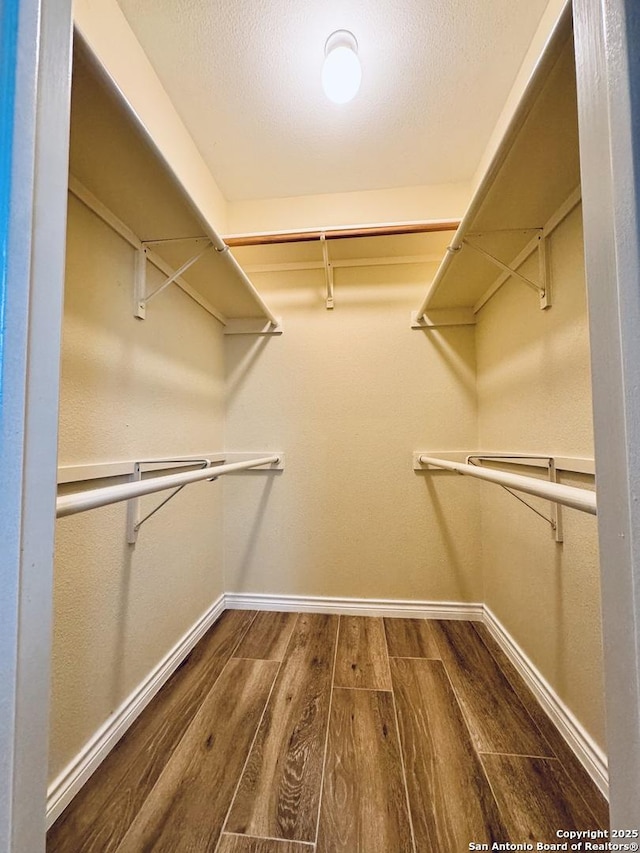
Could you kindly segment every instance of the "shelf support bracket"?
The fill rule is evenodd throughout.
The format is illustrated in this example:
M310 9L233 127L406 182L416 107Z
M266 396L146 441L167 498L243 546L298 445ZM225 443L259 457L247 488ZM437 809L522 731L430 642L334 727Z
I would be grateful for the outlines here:
M548 255L545 237L539 237L541 253L541 259L544 255L544 261L541 260L540 268L542 279L542 286L534 282L478 245L465 238L464 245L469 247L484 257L503 271L523 282L528 287L537 293L540 301L540 308L543 309L550 307L550 301L547 296L548 276Z
M134 316L140 319L146 319L146 302L145 298L146 288L146 273L147 251L143 244L136 250L134 280Z
M556 543L563 543L563 530L562 507L559 503L551 502L550 505L551 509L552 527ZM557 472L554 458L549 458L549 481L557 483Z
M127 503L127 542L132 545L136 543L139 530L144 523L148 520L182 490L185 486L183 485L176 488L153 509L147 515L140 519L140 497L130 499ZM144 461L139 461L134 463L134 470L130 480L133 482L139 482L142 477L142 466L148 463ZM208 459L196 459L192 461L194 466L200 464L200 467L205 468L210 467L213 463ZM176 462L180 462L183 460L154 460L155 465L158 461L165 462L169 465ZM214 475L210 481L217 479Z
M206 246L186 261L161 284L149 294L146 293L146 276L147 244L143 242L137 253L134 289L135 287L135 305L134 316L145 320L147 304L178 279L206 253L214 246L209 240Z
M548 236L544 233L539 236L538 254L539 266L539 276L543 286L543 292L540 296L540 308L545 309L551 307L551 278L550 257Z
M502 488L550 525L552 534L557 543L563 543L563 533L562 506L555 502L550 501L550 517L546 516L511 489L503 485ZM484 460L508 463L510 459L541 459L547 462L549 482L557 483L557 471L554 457L536 456L515 456L506 454L502 455L489 455L478 456L474 455L466 457L468 464L477 465Z
M334 308L334 276L333 267L330 260L328 245L325 234L321 233L320 237L323 253L323 259L325 272L327 293L326 298L326 307L329 311Z

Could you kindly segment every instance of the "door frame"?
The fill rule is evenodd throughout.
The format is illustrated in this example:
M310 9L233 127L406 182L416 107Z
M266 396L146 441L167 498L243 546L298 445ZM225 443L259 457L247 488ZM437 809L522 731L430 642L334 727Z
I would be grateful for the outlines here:
M581 168L587 287L589 310L601 576L608 758L609 762L611 825L626 829L638 829L638 792L640 788L640 271L640 59L631 46L640 44L640 11L636 0L574 0L574 27L576 46Z
M58 393L66 221L72 16L70 0L4 0L0 14L0 39L2 43L0 117L2 127L0 241L0 465L2 476L0 495L0 791L0 850L12 853L41 853L45 848L45 834L55 506L56 490Z

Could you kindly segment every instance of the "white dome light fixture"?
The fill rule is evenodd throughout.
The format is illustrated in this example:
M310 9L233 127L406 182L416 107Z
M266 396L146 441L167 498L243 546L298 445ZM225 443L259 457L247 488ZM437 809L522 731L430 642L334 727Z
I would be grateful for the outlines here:
M337 30L330 35L325 44L325 58L322 70L322 83L324 91L328 98L335 103L340 104L346 103L354 98L360 87L362 76L361 66L358 57L358 44L356 38L349 30Z

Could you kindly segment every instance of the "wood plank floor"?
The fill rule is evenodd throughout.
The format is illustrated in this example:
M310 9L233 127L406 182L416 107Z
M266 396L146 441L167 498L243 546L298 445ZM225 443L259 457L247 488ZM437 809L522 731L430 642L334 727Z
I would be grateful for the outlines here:
M340 630L333 687L391 690L391 683L383 620L375 618L345 616L340 619Z
M117 849L119 853L138 853L142 850L214 850L234 793L236 780L244 765L257 726L267 701L278 667L275 661L235 659L230 661L203 703L176 750L172 754L159 778Z
M253 748L242 776L226 827L231 832L256 836L311 842L315 841L334 659L339 617L316 614L304 614L299 616L283 661L269 705L260 725Z
M507 836L488 782L452 690L450 682L440 661L395 658L392 662L392 671L416 842L417 850L457 851L466 849L471 839L481 844L504 840Z
M318 844L318 853L366 853L373 850L392 850L398 853L413 853L413 846L406 791L396 727L392 693L380 691L336 688L333 697Z
M607 829L608 806L506 657L483 626L476 623L301 614L229 611L213 626L47 833L47 853L141 853L145 851L235 853L455 853L476 844L554 842L556 829Z
M529 755L544 757L553 757L551 748L495 660L482 642L475 642L475 633L470 623L454 621L432 623L444 665L464 714L477 750L483 752Z

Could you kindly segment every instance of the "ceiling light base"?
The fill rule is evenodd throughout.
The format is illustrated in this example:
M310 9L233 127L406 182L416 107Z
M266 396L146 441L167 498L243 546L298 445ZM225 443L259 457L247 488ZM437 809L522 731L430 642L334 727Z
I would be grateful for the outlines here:
M357 54L358 52L358 42L354 35L348 30L341 29L333 32L327 39L325 43L325 56L328 56L330 52L339 47L345 47Z

